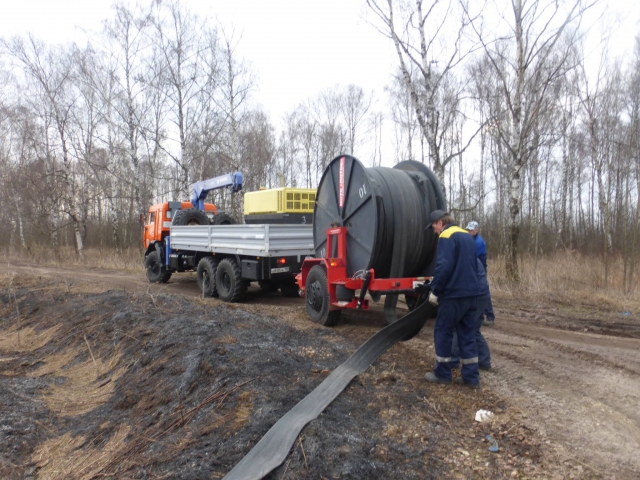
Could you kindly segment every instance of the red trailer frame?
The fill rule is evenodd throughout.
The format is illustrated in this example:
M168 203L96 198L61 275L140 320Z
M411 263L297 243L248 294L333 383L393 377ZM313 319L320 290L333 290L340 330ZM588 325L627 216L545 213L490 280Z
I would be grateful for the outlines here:
M432 279L431 277L387 278L381 279L375 278L374 269L370 269L361 275L351 277L347 276L347 270L346 227L332 227L327 230L326 258L308 258L303 261L301 272L296 277L302 296L306 297L306 286L308 273L315 265L324 265L327 277L327 285L330 301L329 310L333 311L345 309L368 309L369 301L363 297L367 291L377 294L416 294L415 290L416 286ZM350 301L338 300L337 289L340 285L350 290L361 290L359 297L354 296ZM334 243L337 239L337 257L328 257L334 250Z

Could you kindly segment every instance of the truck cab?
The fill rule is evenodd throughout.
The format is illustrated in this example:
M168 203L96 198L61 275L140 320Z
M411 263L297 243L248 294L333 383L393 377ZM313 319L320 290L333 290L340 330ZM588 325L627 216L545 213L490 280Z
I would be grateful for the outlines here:
M163 242L165 237L169 236L172 221L176 211L194 208L191 202L183 202L173 201L152 205L149 209L144 220L143 247L148 253L154 250L154 244L157 242ZM217 214L217 209L215 205L208 203L204 203L204 213L211 219Z

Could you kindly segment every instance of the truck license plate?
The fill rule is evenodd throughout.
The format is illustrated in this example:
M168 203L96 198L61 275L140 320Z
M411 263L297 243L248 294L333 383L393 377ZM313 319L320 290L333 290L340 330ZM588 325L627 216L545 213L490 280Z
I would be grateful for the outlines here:
M287 272L289 271L289 267L283 267L279 268L273 268L271 269L271 273L280 273Z

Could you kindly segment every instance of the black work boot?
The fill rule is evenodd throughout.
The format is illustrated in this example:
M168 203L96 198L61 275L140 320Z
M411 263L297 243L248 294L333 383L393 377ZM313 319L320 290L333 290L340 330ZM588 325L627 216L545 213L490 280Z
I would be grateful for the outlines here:
M451 384L451 380L448 380L437 377L433 372L429 372L424 375L425 380L431 383L450 384Z
M479 383L475 384L466 382L462 377L457 377L453 382L459 385L463 385L468 387L472 389L476 389L479 388L480 384Z

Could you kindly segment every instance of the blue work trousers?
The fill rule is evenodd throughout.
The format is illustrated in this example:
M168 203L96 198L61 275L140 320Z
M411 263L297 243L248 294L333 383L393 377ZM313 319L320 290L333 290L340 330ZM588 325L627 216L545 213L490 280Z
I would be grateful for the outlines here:
M434 335L436 355L436 365L433 371L437 378L451 380L451 358L453 333L456 332L459 344L462 367L461 372L463 380L468 384L479 385L478 356L475 333L475 321L477 317L477 297L449 298L439 299L438 312L434 329Z
M482 317L486 315L487 320L494 320L495 318L495 314L494 314L490 295L487 296L488 299L487 304L484 308L485 309L481 309L478 307L479 312L483 312L481 316Z
M481 328L484 322L484 316L482 312L486 312L487 305L490 305L490 295L486 295L477 297L477 318L475 322L475 334L478 356L478 361L479 365L485 368L491 368L491 363L490 350L487 342L481 332ZM458 365L460 358L460 351L457 336L454 332L452 345L451 364L454 365Z

